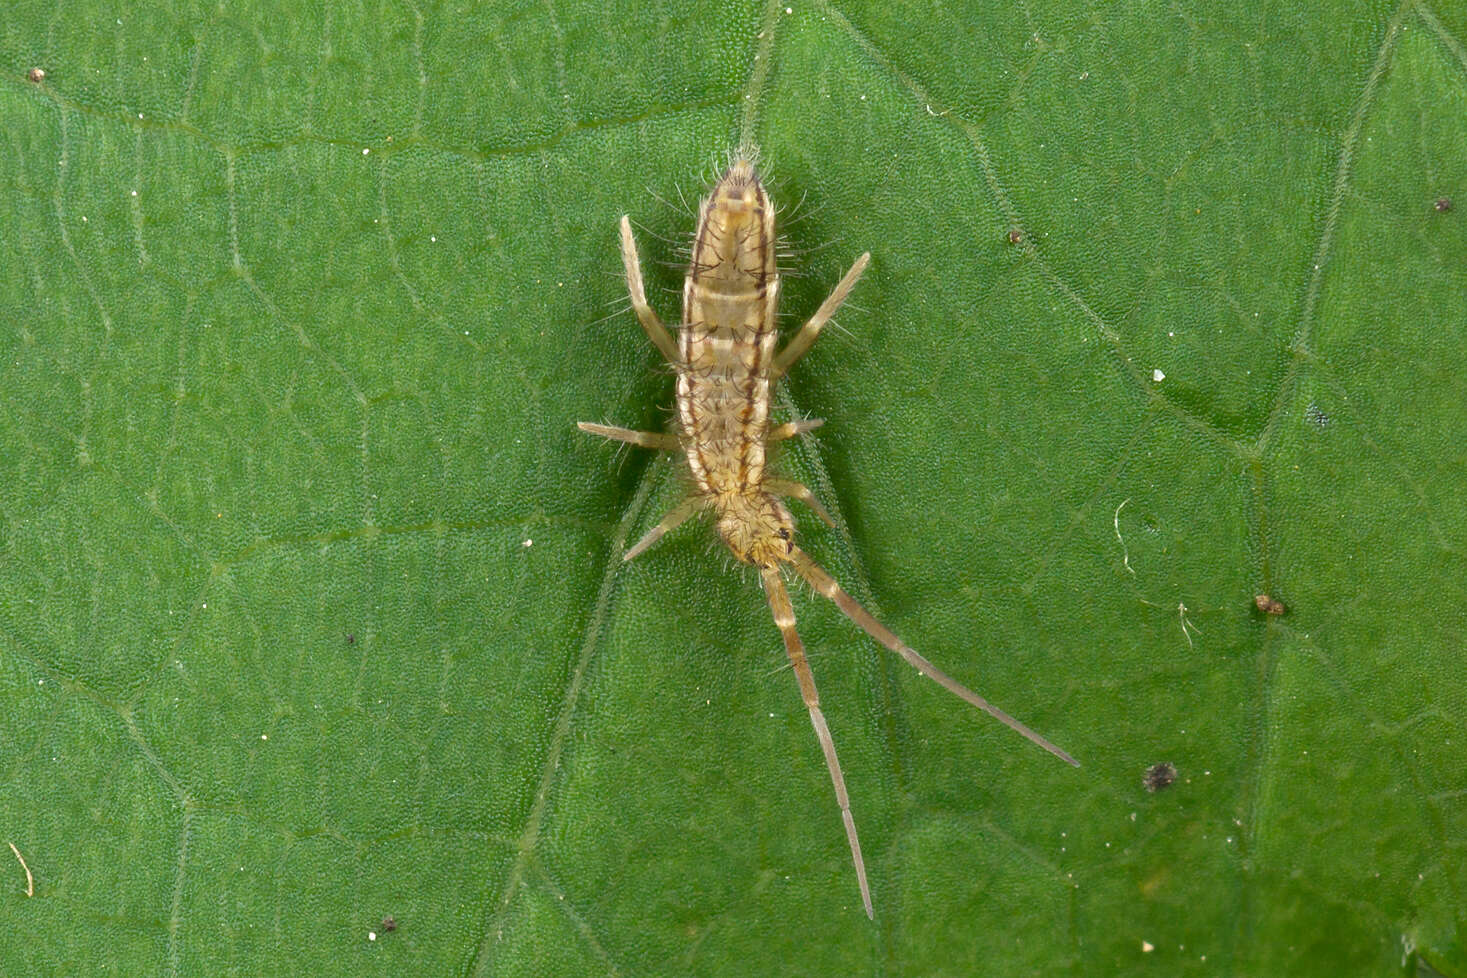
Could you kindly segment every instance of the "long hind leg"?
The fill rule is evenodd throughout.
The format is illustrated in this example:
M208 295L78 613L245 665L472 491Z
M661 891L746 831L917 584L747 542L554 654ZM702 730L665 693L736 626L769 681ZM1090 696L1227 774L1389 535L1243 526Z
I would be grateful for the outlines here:
M620 225L620 240L628 290L633 308L646 334L668 362L676 366L680 361L680 357L673 337L647 302L639 258L628 217L623 215Z
M763 568L761 576L773 617L782 634L789 659L799 683L802 697L808 711L826 761L842 816L867 918L875 919L863 858L846 788L830 730L821 710L815 682L796 628L792 607L778 568Z
M818 337L821 330L841 305L869 263L870 252L862 254L814 314L775 357L771 366L771 378L778 379L808 351Z
M841 588L833 578L798 547L792 547L788 559L798 574L838 607L840 611L882 645L898 654L921 673L960 698L997 719L1040 747L1073 766L1079 767L1079 761L1024 724L998 708L948 675L903 642Z

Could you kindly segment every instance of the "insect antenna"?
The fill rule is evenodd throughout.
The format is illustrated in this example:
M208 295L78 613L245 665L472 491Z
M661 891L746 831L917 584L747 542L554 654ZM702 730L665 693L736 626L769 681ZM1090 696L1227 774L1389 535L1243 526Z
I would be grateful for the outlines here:
M820 707L817 689L801 640L797 632L792 607L778 567L761 568L761 577L773 617L782 634L790 662L800 686L801 694L808 711L824 756L841 812L859 884L865 912L870 920L875 918L862 854L848 795L831 733Z
M838 607L841 612L879 643L898 654L925 676L932 679L950 692L987 713L1047 751L1075 767L1081 766L1076 759L1027 726L993 705L939 669L935 665L905 644L841 588L834 578L797 547L792 547L788 560L799 575Z

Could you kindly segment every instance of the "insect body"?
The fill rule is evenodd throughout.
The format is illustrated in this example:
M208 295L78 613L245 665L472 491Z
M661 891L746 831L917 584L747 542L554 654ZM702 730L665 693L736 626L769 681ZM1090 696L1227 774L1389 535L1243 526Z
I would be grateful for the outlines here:
M775 213L748 153L737 156L702 202L683 294L683 321L675 340L647 302L638 255L627 216L620 221L621 249L632 306L647 335L677 373L677 432L645 432L581 422L581 430L639 446L683 454L691 475L692 492L623 556L629 561L693 515L711 510L720 537L738 560L756 566L822 749L842 815L866 914L874 916L860 845L833 739L820 707L814 679L799 636L781 570L787 565L872 637L951 692L987 712L1063 760L1078 765L1072 757L957 682L898 639L841 588L837 582L794 543L794 521L783 499L798 498L829 524L831 518L804 485L767 474L767 445L818 427L824 421L813 419L770 426L770 407L774 385L811 346L869 264L869 252L859 258L803 327L777 352L776 313L780 281L775 256Z

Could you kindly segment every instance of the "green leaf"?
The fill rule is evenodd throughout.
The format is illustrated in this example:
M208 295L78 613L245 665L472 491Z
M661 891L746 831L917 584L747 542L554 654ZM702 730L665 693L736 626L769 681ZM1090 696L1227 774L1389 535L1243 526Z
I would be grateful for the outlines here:
M1460 4L881 3L657 4L48 4L19 0L0 28L0 842L0 973L28 974L300 975L1467 975L1467 613L1467 382L1467 13ZM630 212L662 315L675 320L688 199L746 129L759 140L776 198L799 207L783 307L795 325L864 249L874 256L852 305L790 377L784 407L829 421L784 458L838 516L838 531L802 517L803 544L908 643L1081 758L1071 770L915 674L806 589L794 599L863 834L877 916L867 922L819 750L754 577L724 557L706 526L685 528L630 565L618 555L684 491L674 468L577 433L576 420L660 428L672 388L626 308L614 228ZM1174 762L1177 783L1148 794L1144 771Z

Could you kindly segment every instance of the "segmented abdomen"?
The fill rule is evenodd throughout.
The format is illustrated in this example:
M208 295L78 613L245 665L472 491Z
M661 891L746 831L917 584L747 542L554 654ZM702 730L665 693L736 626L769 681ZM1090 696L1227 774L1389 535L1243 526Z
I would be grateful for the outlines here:
M774 213L751 163L740 160L731 165L702 204L684 291L683 324L679 338L681 359L677 387L679 421L694 481L704 494L717 496L757 491L762 487L772 383L768 375L777 339L775 318L779 281L775 262Z

